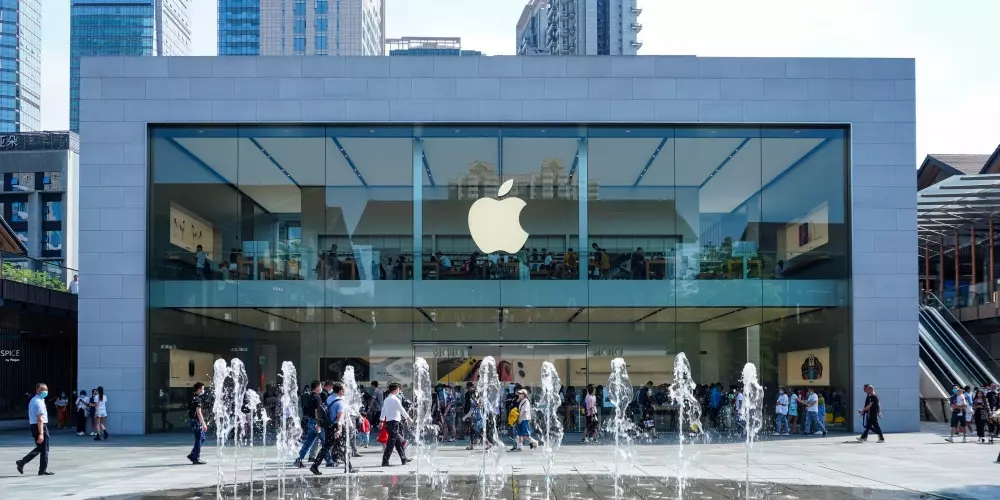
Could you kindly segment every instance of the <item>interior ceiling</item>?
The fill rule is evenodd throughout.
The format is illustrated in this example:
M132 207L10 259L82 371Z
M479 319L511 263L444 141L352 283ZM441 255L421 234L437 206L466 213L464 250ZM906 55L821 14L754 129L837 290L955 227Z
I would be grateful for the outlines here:
M413 153L412 138L300 137L263 137L225 138L187 137L165 142L167 147L183 148L228 182L239 187L268 211L274 213L296 213L301 211L301 186L371 187L407 187L411 185ZM660 138L591 138L588 147L588 179L599 186L616 188L677 186L700 188L700 211L704 213L729 213L824 142L822 138L775 138L681 137L664 141ZM504 175L539 174L543 160L557 160L568 175L574 163L578 141L572 138L507 138L502 141L494 138L427 138L422 141L426 163L423 178L424 185L433 185L444 186L465 176L472 162L481 161L497 166L502 155ZM623 189L609 189L601 192L600 199L613 199ZM760 173L759 178L746 172Z
M497 323L502 316L508 323L642 323L698 323L705 331L729 331L816 311L822 308L764 308L760 307L692 308L431 308L236 308L232 309L212 308L187 308L182 311L263 330L297 330L302 323L363 324L433 323L456 324Z

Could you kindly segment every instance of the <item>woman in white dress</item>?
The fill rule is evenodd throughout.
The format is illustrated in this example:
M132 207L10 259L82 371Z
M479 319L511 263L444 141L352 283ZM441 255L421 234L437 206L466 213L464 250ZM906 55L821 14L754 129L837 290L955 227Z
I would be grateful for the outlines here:
M108 434L106 428L107 407L106 406L107 398L104 393L104 388L100 385L97 389L97 395L91 405L95 410L94 423L94 427L97 433L95 438L96 442L102 440L102 435L105 440L108 439Z

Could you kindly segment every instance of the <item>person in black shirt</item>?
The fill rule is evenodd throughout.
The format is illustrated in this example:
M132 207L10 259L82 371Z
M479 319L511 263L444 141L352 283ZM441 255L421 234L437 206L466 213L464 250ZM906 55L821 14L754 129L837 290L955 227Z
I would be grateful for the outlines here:
M207 428L202 409L202 397L204 394L204 384L198 381L194 386L195 393L188 405L188 412L189 424L192 430L194 437L194 444L191 453L186 457L194 464L206 464L200 458L201 447L205 440Z
M317 439L322 443L324 439L325 435L324 431L317 417L317 411L323 403L321 399L321 383L318 381L313 381L310 385L310 392L305 396L302 402L303 418L308 418L307 426L303 429L307 432L298 456L294 463L295 466L300 468L304 467L303 461L309 451L313 446ZM325 458L328 468L333 466L332 455L326 454Z
M864 391L867 395L864 408L858 412L862 415L867 415L867 419L864 432L858 439L859 442L866 442L869 432L875 432L879 437L878 443L883 443L885 440L881 429L878 422L880 414L880 403L873 386L866 384L864 387Z
M642 248L638 247L631 257L630 267L632 275L632 279L637 280L646 279L645 255Z

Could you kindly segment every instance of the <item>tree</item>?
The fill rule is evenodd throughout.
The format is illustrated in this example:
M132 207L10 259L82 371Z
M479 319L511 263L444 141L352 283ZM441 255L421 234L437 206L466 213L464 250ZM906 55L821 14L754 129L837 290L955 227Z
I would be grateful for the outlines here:
M2 275L3 279L24 283L63 292L67 291L67 286L63 281L44 272L21 268L7 262L2 263Z

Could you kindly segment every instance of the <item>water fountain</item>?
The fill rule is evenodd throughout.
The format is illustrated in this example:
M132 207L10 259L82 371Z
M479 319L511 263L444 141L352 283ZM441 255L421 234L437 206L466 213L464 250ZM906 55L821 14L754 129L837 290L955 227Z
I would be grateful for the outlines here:
M227 386L231 381L231 370L224 359L217 359L213 367L213 399L212 414L215 426L216 436L217 482L217 492L220 497L225 482L223 470L226 443L231 426L230 421L231 391L227 391Z
M344 386L344 398L346 405L347 413L344 419L345 451L344 449L345 464L345 472L349 472L352 470L353 452L357 436L357 423L361 413L362 401L362 397L356 380L354 367L349 365L345 367L342 378L342 382Z
M546 499L551 490L552 469L554 465L556 451L561 447L564 431L558 412L562 402L562 396L559 392L562 386L560 378L554 365L548 361L544 361L541 368L541 377L542 393L538 405L538 411L541 415L543 428L543 454L545 458Z
M607 386L608 398L614 407L614 417L609 421L607 430L614 436L614 468L613 473L615 480L615 491L620 493L619 480L621 475L620 470L620 461L625 460L630 460L632 455L633 431L635 427L628 415L627 410L633 396L633 387L628 375L625 360L619 357L613 359L611 363L611 371Z
M284 361L281 367L281 375L282 381L281 388L279 425L276 445L277 451L278 469L277 473L279 494L284 495L287 464L297 452L302 432L299 415L299 397L297 385L297 376L296 369L292 362Z
M500 465L499 449L503 446L497 430L497 420L500 413L501 403L501 384L498 377L496 361L492 356L485 356L481 362L478 373L477 388L477 396L481 404L481 410L485 424L483 429L482 442L484 446L482 466L480 472L481 498L488 498L488 493L502 486L503 482L503 471Z
M432 484L437 484L438 476L435 470L435 463L437 447L438 427L433 421L433 391L428 364L424 358L417 357L413 365L413 395L416 406L415 433L416 440L414 444L417 467L417 477L426 476Z
M684 489L687 483L687 470L688 460L685 456L685 446L688 434L699 435L704 435L701 420L701 405L694 393L697 386L693 379L690 363L685 353L681 352L674 358L673 382L669 389L669 395L672 404L677 405L678 439L677 455L678 459L677 484L678 499L682 499L684 495Z
M245 367L240 359L234 357L230 364L230 375L232 379L232 385L231 406L232 412L229 419L232 430L234 480L233 489L234 496L237 495L239 467L239 459L241 440L244 436L244 432L247 421L247 416L244 410L248 379Z
M746 498L750 498L750 453L762 427L762 415L763 389L758 381L756 366L748 362L744 367L742 373L742 390L743 400L738 409L738 413L745 432L746 480Z
M246 389L246 409L248 410L249 428L249 434L247 437L247 447L249 451L249 468L250 474L249 481L251 485L250 491L252 499L254 491L252 487L254 480L255 439L256 416L261 404L261 399L257 392L251 389ZM266 474L264 479L266 482Z

